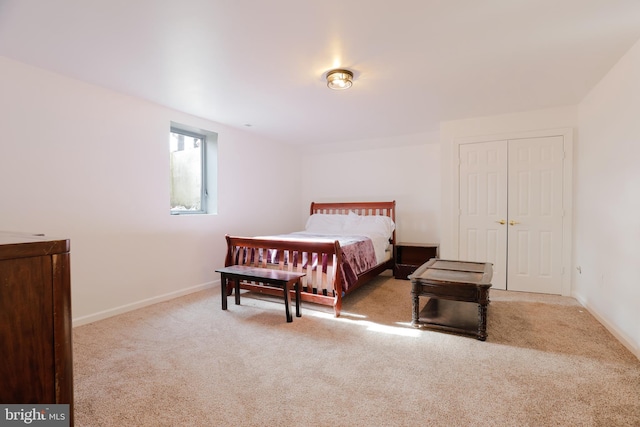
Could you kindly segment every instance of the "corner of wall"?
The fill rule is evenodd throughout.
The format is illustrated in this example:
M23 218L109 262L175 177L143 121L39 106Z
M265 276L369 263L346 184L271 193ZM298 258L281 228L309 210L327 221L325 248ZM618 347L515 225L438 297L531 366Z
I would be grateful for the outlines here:
M640 348L634 344L632 339L622 332L614 325L598 312L595 308L591 306L585 298L580 295L573 295L574 298L601 324L625 347L640 361Z

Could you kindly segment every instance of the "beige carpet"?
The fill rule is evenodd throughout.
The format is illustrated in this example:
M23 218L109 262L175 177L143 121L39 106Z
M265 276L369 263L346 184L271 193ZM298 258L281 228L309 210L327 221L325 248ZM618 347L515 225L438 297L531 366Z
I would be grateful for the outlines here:
M243 296L240 307L229 297L229 311L221 311L219 288L201 292L74 329L75 420L77 426L640 426L640 362L572 298L491 290L486 343L469 337L409 327L411 316L410 283L382 275L345 299L343 315L336 320L329 308L303 303L303 317L286 324L282 303L260 296Z

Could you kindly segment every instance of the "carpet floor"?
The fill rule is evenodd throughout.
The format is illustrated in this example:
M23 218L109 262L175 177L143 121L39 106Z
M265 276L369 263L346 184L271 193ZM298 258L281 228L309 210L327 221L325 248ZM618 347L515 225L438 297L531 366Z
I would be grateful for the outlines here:
M302 317L286 323L282 302L266 296L243 294L240 307L229 297L229 310L221 311L219 288L214 288L75 328L74 333L75 426L604 426L640 426L640 362L576 301L570 297L491 290L486 342L471 337L411 327L410 283L383 274L344 299L343 315L335 319L330 308L303 303Z

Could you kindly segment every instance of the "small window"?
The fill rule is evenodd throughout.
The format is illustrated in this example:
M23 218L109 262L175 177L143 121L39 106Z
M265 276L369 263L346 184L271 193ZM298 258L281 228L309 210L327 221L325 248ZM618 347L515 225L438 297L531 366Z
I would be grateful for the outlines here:
M198 214L215 212L215 203L210 203L210 186L216 183L208 176L210 172L215 172L215 164L214 157L209 151L216 152L217 134L172 123L170 130L170 210L171 214Z

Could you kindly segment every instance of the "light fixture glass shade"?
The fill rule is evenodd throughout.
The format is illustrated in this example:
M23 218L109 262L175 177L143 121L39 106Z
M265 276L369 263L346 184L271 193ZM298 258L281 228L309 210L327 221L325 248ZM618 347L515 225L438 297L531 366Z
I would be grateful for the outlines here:
M337 70L332 70L327 73L327 86L332 89L337 90L342 90L347 89L351 87L353 83L353 73L350 71L342 69L335 69Z

